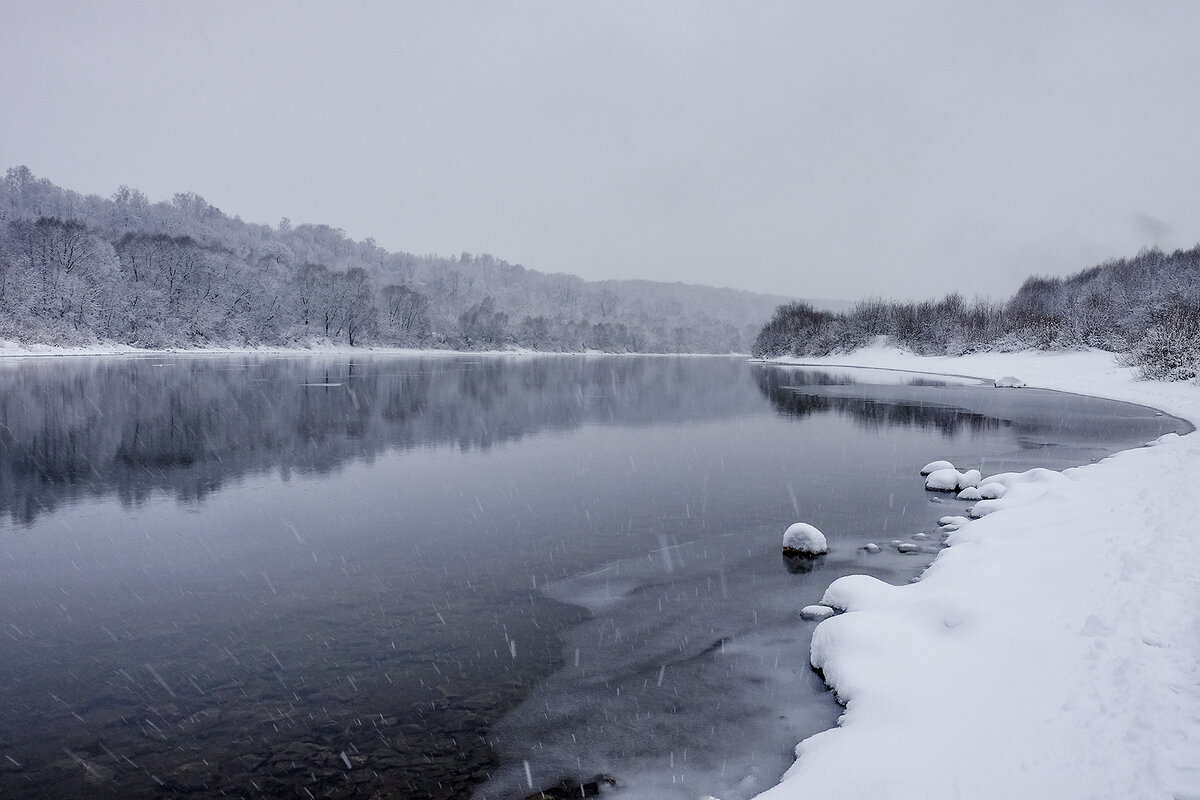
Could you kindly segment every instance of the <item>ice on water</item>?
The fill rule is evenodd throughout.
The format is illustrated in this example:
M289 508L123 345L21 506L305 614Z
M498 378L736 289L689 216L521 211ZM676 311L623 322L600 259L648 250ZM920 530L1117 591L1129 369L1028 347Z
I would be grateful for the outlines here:
M709 795L728 800L744 800L770 787L794 760L790 745L772 749L763 743L797 741L834 723L839 709L808 665L811 624L796 624L800 607L820 597L820 580L800 592L781 562L777 581L746 565L747 538L779 542L766 528L670 547L671 572L658 550L543 587L549 598L586 606L594 618L566 633L563 667L493 730L496 746L509 768L479 789L475 798L503 797L528 785L522 764L528 760L535 787L552 785L565 776L613 775L622 785L620 796L632 800L668 800Z

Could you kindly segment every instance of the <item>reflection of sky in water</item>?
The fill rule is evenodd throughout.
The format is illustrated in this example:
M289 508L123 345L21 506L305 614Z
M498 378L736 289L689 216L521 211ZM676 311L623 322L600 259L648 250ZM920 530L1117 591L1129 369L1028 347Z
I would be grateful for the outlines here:
M795 392L796 371L754 367L729 359L548 358L347 360L315 357L32 362L8 368L0 402L0 503L0 594L8 635L0 638L0 756L25 766L0 773L0 788L65 797L161 795L160 779L179 797L246 792L252 778L282 797L346 783L345 751L365 796L386 786L408 797L442 785L450 798L491 771L511 787L512 770L491 762L487 742L544 782L608 770L624 780L663 793L672 776L724 797L746 796L737 784L754 770L768 783L785 766L796 738L831 721L836 711L806 667L808 627L795 614L841 571L875 570L903 581L919 561L890 551L868 558L856 550L864 541L909 537L945 512L923 493L915 468L937 456L1003 467L1044 462L1047 449L1030 452L1020 432L1039 429L1020 408L992 418L977 407L983 394L953 401L990 422L945 424L947 408L817 383L817 403ZM811 575L789 573L778 552L782 527L798 517L815 523L830 536L832 552ZM1072 433L1052 452L1064 465L1111 447ZM1041 416L1091 420L1075 398ZM592 615L547 599L564 601L610 596ZM536 681L543 681L520 711L500 722ZM64 757L64 747L93 766L96 775ZM1158 435L1142 426L1123 446Z

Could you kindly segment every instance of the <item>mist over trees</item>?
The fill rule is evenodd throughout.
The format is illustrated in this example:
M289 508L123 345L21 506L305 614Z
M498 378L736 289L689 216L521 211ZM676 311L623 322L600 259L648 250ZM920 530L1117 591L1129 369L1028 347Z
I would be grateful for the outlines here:
M1030 277L1008 302L968 301L953 293L938 301L897 303L874 300L862 302L843 313L827 313L800 301L780 306L756 338L752 351L757 357L818 356L851 351L884 337L891 342L924 355L957 355L984 350L1069 349L1093 347L1120 353L1123 362L1136 367L1143 378L1190 381L1200 375L1200 248L1166 254L1156 249L1144 250L1132 258L1109 261L1065 278Z
M194 193L178 193L168 202L152 202L138 190L122 187L109 198L81 195L35 177L27 167L13 167L0 182L0 339L66 345L108 341L150 348L202 346L299 345L322 341L353 345L374 344L431 348L478 349L525 347L549 351L668 352L747 352L763 321L784 298L699 286L638 281L588 282L572 275L539 273L485 254L448 257L387 252L371 239L356 243L335 227L281 221L277 227L247 223L227 215Z

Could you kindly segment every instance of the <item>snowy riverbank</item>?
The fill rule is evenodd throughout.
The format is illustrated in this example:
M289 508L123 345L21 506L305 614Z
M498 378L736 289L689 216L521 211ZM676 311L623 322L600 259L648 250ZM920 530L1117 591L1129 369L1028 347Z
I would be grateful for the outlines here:
M353 347L343 344L319 340L287 347L277 346L250 347L245 346L148 349L112 342L107 342L78 346L61 346L41 344L26 344L0 339L0 358L31 358L109 356L173 356L256 355L345 355L356 356L379 355L425 356L490 355L526 355L537 351L523 350L489 351L469 351L365 346Z
M747 354L665 353L613 353L596 350L561 352L517 348L502 350L465 350L379 346L353 346L320 340L289 346L245 346L148 349L110 342L79 346L61 346L41 344L26 344L0 339L0 359L106 356L183 356L270 355L297 356L314 355L353 356L410 356L433 357L468 356L526 356L533 355L570 356L574 355L601 356L625 355L643 357L745 358Z
M967 524L956 532L920 582L895 588L859 575L834 583L825 600L848 611L821 623L813 633L813 657L847 709L837 728L813 736L797 746L798 761L763 800L802 798L972 798L1200 798L1200 447L1200 435L1191 433L1064 472L1064 478L1043 484L1044 493ZM1200 424L1200 389L1194 385L1139 382L1105 352L982 354L953 358L916 357L893 349L876 348L842 356L802 362L879 367L986 377L1017 376L1027 384L1141 403Z

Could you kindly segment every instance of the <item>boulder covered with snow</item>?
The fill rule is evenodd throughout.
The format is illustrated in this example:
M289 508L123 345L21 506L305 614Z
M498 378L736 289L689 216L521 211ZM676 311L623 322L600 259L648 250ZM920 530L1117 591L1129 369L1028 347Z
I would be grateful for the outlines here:
M926 476L936 471L948 469L955 469L954 464L948 461L942 460L937 460L926 464L920 471L920 475Z
M814 526L807 523L799 522L791 525L786 530L783 537L783 551L785 555L817 556L829 552L826 537Z
M984 499L978 487L967 487L958 493L956 497L957 500L972 502Z
M1026 383L1017 377L1011 376L1006 376L995 379L994 384L995 388L1026 388Z
M957 469L951 467L937 470L927 475L925 483L925 489L933 491L957 491L957 487L960 474Z
M836 613L834 608L824 605L818 605L814 604L803 607L800 613L802 618L806 620L815 621L824 619Z
M977 488L980 495L979 499L998 499L1004 496L1007 490L1006 486L1000 483L993 482L983 483Z
M868 553L874 554L881 552L881 548L875 543L871 542L865 545L862 549Z
M942 516L938 521L938 525L943 532L951 532L957 530L971 520L967 516L957 515Z
M982 476L978 470L969 470L964 473L952 467L934 471L926 477L925 488L931 491L958 492L978 484Z

